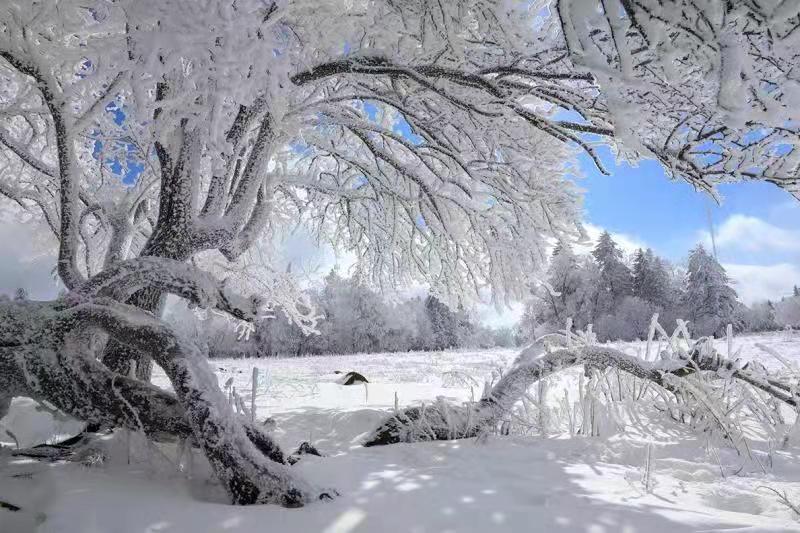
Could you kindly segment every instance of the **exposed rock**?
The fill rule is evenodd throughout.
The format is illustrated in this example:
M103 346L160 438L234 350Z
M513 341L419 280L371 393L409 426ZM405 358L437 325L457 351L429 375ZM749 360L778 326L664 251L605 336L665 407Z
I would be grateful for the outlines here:
M294 465L300 460L302 455L313 455L323 457L319 450L308 442L304 440L300 445L293 455L288 457L287 461L290 465Z
M342 371L336 371L335 374L343 374L343 377L339 379L339 384L344 385L353 385L359 383L368 383L367 378L358 372L352 371L345 373L340 372Z

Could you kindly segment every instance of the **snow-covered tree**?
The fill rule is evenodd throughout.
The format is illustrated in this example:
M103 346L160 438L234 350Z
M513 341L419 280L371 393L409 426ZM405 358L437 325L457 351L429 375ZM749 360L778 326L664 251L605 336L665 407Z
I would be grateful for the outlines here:
M429 295L425 300L425 310L431 329L431 343L428 349L437 350L441 350L449 348L457 347L459 343L458 328L459 330L459 322L458 318L454 312L434 295Z
M546 273L546 283L540 284L534 294L535 306L533 312L538 323L551 325L557 328L566 323L567 318L572 317L576 311L573 297L579 286L578 260L569 245L559 242L552 253L551 260Z
M564 330L568 319L572 319L574 328L584 329L596 319L601 297L599 286L601 271L591 256L578 256L567 243L559 243L554 249L544 282L537 285L527 311L529 324L526 328L528 339L532 341L536 336L553 331Z
M417 350L421 347L420 339L421 335L420 331L424 330L426 323L423 303L421 298L417 297L385 306L386 313L387 329L381 343L381 351L391 352Z
M631 145L622 156L654 155L674 173L701 185L712 179L759 177L788 187L796 185L795 127L784 121L796 107L792 93L783 89L785 50L770 49L763 23L753 32L741 16L733 26L712 16L708 33L748 40L755 36L751 80L768 80L745 98L767 116L782 115L780 128L770 120L735 128L720 127L718 109L739 101L726 95L738 73L722 67L721 91L703 91L708 72L701 67L728 52L704 55L705 45L683 46L688 34L631 29L657 45L647 55L659 54L672 39L694 55L688 63L670 53L681 87L701 87L689 98L661 86L643 93L646 100L665 99L640 113L591 70L611 70L578 57L594 42L597 14L591 10L580 28L574 2L559 3L558 16L540 16L547 2L499 4L485 0L395 2L218 0L63 0L56 2L9 0L0 5L0 196L41 219L55 237L58 275L69 292L56 302L4 302L0 310L0 407L11 393L35 396L81 419L109 426L126 426L153 436L163 431L194 437L234 503L274 502L296 507L321 495L284 466L275 442L232 412L208 367L206 350L160 320L167 292L249 323L280 309L306 332L314 330L318 318L307 298L253 245L299 223L319 238L355 254L360 278L384 289L419 279L450 303L489 288L496 303L521 296L542 267L552 238L574 238L579 212L564 162L577 146L597 161L595 137ZM99 330L109 337L100 361L74 337ZM154 360L170 378L175 396L147 385ZM769 18L769 28L791 28L796 12ZM710 94L724 106L705 105ZM128 378L133 362L140 381ZM258 295L243 299L233 289ZM647 62L664 71L664 60ZM626 127L631 116L642 126ZM724 148L715 155L707 143Z
M386 335L389 319L385 304L379 296L354 278L343 278L334 271L327 276L320 297L320 311L324 317L320 327L325 350L330 353L354 353L379 351L381 347L381 339Z
M215 251L231 261L248 261L246 252L261 234L301 220L314 232L355 252L366 279L385 288L420 278L449 300L488 284L499 302L519 295L521 283L543 260L544 235L574 233L574 189L561 179L570 141L585 127L555 117L563 98L542 87L574 84L568 73L551 76L551 52L528 31L535 13L515 8L498 19L489 3L453 2L430 22L427 3L354 4L343 0L307 9L304 2L214 1L202 7L186 1L69 2L50 4L10 3L3 8L0 30L0 54L5 82L2 155L8 163L1 179L3 195L41 214L59 239L59 274L70 290L88 276L125 257L152 256L184 261ZM543 80L539 87L505 81L504 70L518 63L520 52L527 57L523 70ZM144 288L130 302L151 312L162 308L160 293ZM107 350L106 364L122 373L131 354L121 346ZM146 358L136 366L142 378L149 374Z
M776 320L782 325L795 328L800 327L800 295L794 295L790 297L782 299L776 306Z
M713 256L708 253L702 245L699 245L690 252L686 277L684 304L691 327L695 335L714 335L723 334L728 323L734 322L735 314L739 304L736 292L730 285L730 281L724 269Z
M288 287L273 267L269 281L246 275L255 260L249 251L260 237L300 223L319 237L354 252L365 280L386 287L416 279L428 282L446 299L490 287L499 303L518 294L542 263L548 238L573 236L578 215L574 188L563 180L566 159L584 126L556 117L564 97L542 88L573 85L571 74L551 76L553 53L529 31L535 14L520 6L498 16L490 2L449 2L431 12L429 3L294 2L152 0L32 2L4 2L0 10L0 194L45 221L58 243L58 274L69 292L64 300L20 311L18 303L3 312L17 318L1 323L3 346L16 346L35 331L54 333L11 351L4 362L39 369L37 380L2 383L3 395L17 393L40 397L82 419L138 429L124 405L152 410L139 413L145 431L190 429L235 503L274 502L297 506L315 496L311 489L267 456L275 444L233 415L208 368L203 350L158 320L166 292L250 321L266 310L282 309L308 332L317 320L301 293ZM113 376L126 376L133 360L140 378L149 379L151 358L166 370L188 425L164 422L160 392L128 380L121 400L106 385ZM101 364L93 360L77 375L65 374L70 365L47 366L49 352L83 362L85 353L64 349L63 333L100 327L110 336ZM527 57L523 68L543 81L535 87L504 80L504 70L519 63L520 53ZM194 266L202 265L229 279L224 285ZM260 294L252 300L235 297L233 286ZM50 319L65 324L64 329L43 326ZM15 380L18 374L3 372L3 380Z
M647 292L649 292L650 285L649 280L650 276L650 272L653 256L652 251L648 248L649 255L643 249L639 248L634 255L632 273L632 292L634 296L641 298Z
M659 307L648 301L636 296L627 296L620 301L619 305L614 308L612 313L601 316L596 323L594 329L600 341L630 340L645 339L647 336L652 316L660 311Z
M523 312L521 317L515 326L515 335L520 345L526 345L531 343L536 339L539 322L538 309L539 301L534 297L525 300Z
M599 294L599 313L609 312L618 306L622 299L632 294L632 286L633 282L631 272L624 260L622 251L608 232L604 231L599 238L592 254L600 269L600 276L598 288Z
M780 328L780 324L777 317L778 312L775 304L768 300L764 302L757 302L749 306L740 305L738 320L746 331L772 331Z
M644 156L656 159L671 173L709 192L716 183L757 178L773 183L800 198L800 180L796 179L800 168L800 116L798 112L800 100L795 74L800 60L797 51L800 40L796 29L800 19L800 6L794 1L659 0L605 1L556 0L555 5L565 45L576 72L585 72L599 89L603 120L612 124L621 156L634 159ZM578 110L585 116L593 116L589 111Z
M671 288L668 270L664 264L664 260L654 254L650 247L645 251L638 249L634 257L632 273L632 295L661 307L666 307L671 301L670 292Z

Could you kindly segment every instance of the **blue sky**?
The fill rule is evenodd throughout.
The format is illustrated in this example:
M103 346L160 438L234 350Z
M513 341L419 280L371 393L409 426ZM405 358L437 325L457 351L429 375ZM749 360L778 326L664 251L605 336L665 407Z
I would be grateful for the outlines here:
M749 302L760 299L774 299L790 292L793 284L800 284L800 202L784 191L766 182L746 182L720 185L719 189L721 200L720 204L682 180L670 180L657 162L648 159L632 166L625 163L616 164L609 150L604 148L602 158L611 176L603 176L585 155L580 157L585 178L577 180L584 193L586 223L619 235L629 249L637 244L652 247L657 253L677 263L685 259L688 250L700 241L710 246L709 231L709 209L714 224L719 261L726 267L743 299Z
M657 161L643 160L633 166L623 163L617 164L608 148L600 148L601 158L610 175L603 175L586 155L579 156L583 177L576 181L584 192L584 218L590 238L595 238L606 228L629 254L639 247L650 247L658 254L677 264L684 263L690 249L701 242L711 249L709 230L709 209L714 225L717 244L718 259L726 269L741 299L747 303L769 299L774 300L791 293L793 285L800 285L800 201L773 185L763 182L750 182L727 184L719 186L720 204L682 180L670 180ZM492 306L479 307L479 315L485 323L495 326L510 326L517 321L522 312L522 305L517 305L499 314Z

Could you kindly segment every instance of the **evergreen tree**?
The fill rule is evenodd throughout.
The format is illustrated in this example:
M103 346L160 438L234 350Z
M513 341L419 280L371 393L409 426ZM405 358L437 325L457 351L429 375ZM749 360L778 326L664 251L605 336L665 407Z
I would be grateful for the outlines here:
M649 259L642 248L638 248L636 252L634 258L632 274L632 287L633 295L640 298L644 298L644 293L648 284L649 268L650 268Z
M730 285L730 281L724 269L712 255L708 254L701 244L690 252L686 279L684 299L684 304L695 335L720 335L724 333L726 325L735 321L735 315L739 304L735 290Z
M785 298L776 306L776 319L779 324L783 326L794 327L800 327L800 295L796 295L791 297Z
M21 287L16 289L14 297L14 300L19 301L26 301L29 299L27 290Z
M432 344L431 349L438 350L454 347L458 347L458 320L455 314L450 310L448 306L431 294L425 299L425 310L431 326L432 338Z
M670 275L665 261L653 253L652 249L648 248L645 252L641 249L637 250L634 260L632 279L632 292L634 296L661 308L669 308L675 299L670 296Z
M665 307L674 303L675 299L671 293L671 278L668 263L660 257L655 256L652 266L649 287L645 293L646 299L652 303L660 306Z
M621 250L606 230L600 237L596 246L592 252L592 254L600 269L599 289L599 312L603 313L612 312L625 297L632 294L633 280L630 270L623 260L623 255Z
M594 324L600 315L603 294L600 289L601 271L596 262L589 256L580 257L577 264L577 273L575 277L575 290L568 304L568 313L573 319L573 324L576 329L585 330L589 324Z
M578 286L577 259L569 246L560 242L554 249L546 275L547 285L542 284L535 292L536 304L530 312L540 324L550 324L557 329L565 324L567 318L571 316L574 310L570 304Z
M537 301L533 298L525 302L525 307L522 315L516 326L516 330L515 334L518 345L533 343L536 337L536 328L538 324L537 319ZM536 293L534 291L534 298Z

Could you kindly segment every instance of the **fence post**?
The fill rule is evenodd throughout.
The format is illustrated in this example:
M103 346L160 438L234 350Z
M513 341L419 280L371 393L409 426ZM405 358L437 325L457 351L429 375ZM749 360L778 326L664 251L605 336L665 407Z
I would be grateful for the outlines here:
M251 416L251 422L255 422L256 414L256 397L258 385L258 377L259 371L258 367L254 366L252 372L251 404L250 412Z
M651 346L656 330L656 324L658 323L659 313L654 313L651 319L648 334L645 356L645 360L649 361L650 357Z
M572 336L571 332L573 325L573 321L572 317L568 317L566 321L566 327L565 331L566 333L566 338L567 348L571 348L572 346Z
M732 324L728 323L726 329L727 343L728 357L729 361L733 356L733 331Z

